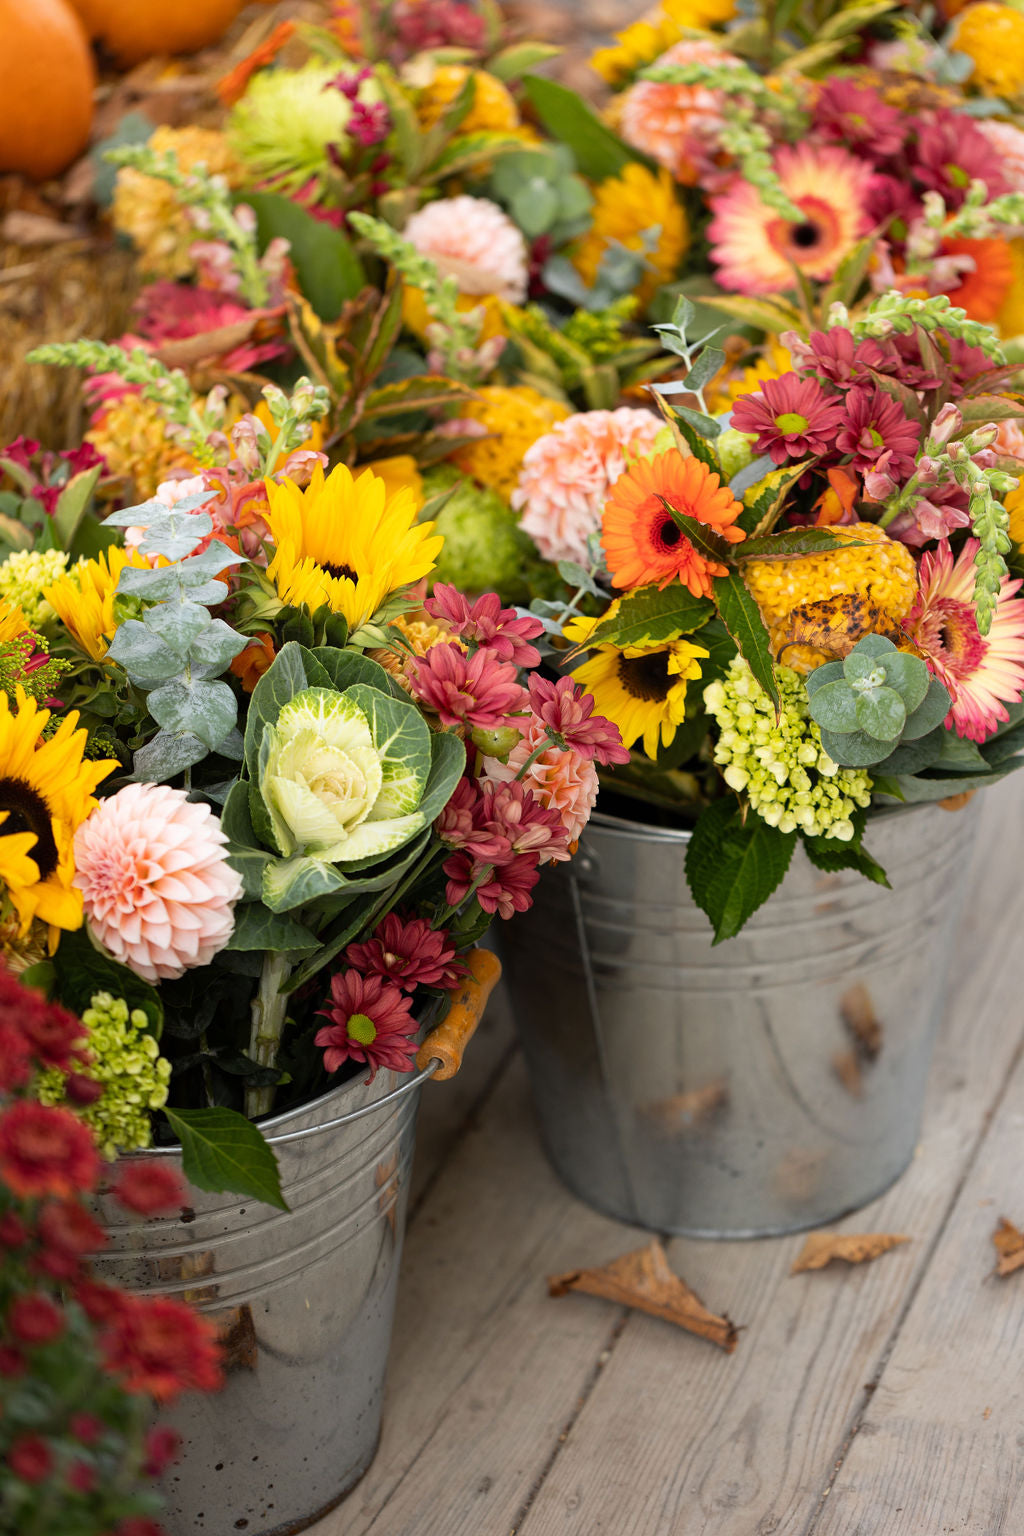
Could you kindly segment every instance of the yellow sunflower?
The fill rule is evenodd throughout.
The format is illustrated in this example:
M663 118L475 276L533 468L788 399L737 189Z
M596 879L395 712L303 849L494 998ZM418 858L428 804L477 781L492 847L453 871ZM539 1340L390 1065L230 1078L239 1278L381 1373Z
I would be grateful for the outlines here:
M333 612L343 614L353 632L368 620L390 594L421 579L432 570L444 542L432 522L416 523L418 507L415 491L408 486L389 493L385 481L368 469L354 478L347 466L337 465L327 478L318 464L309 485L303 490L290 480L265 482L270 507L267 520L276 550L268 571L282 602L293 607L304 603L313 611L327 603Z
M620 176L604 179L595 189L592 227L579 243L572 262L588 287L595 284L602 257L613 243L635 252L644 252L649 269L637 290L642 303L648 303L657 291L676 276L690 240L687 219L670 173L663 167L656 173L635 162L626 166ZM656 231L653 249L648 249L648 238Z
M145 569L149 562L145 557L117 546L111 546L94 559L80 562L44 591L44 595L76 644L95 661L103 661L118 624L114 614L114 598L121 571L126 566Z
M119 764L115 760L84 761L87 731L77 729L78 712L69 713L49 740L42 737L51 716L18 687L16 708L0 693L0 877L19 920L21 935L27 933L34 919L49 926L51 953L56 946L57 929L77 929L82 923L82 895L72 887L75 871L73 845L75 832L95 806L94 790Z
M0 599L0 643L15 639L19 636L28 632L29 626L21 610L15 605Z
M655 759L660 746L669 747L685 717L687 684L701 677L701 660L709 656L708 650L679 635L660 643L636 646L598 645L584 664L574 669L573 676L595 699L595 710L617 724L625 746L630 747L641 738L646 756ZM573 618L565 628L566 637L577 644L586 642L596 625L614 614L615 603L601 619Z

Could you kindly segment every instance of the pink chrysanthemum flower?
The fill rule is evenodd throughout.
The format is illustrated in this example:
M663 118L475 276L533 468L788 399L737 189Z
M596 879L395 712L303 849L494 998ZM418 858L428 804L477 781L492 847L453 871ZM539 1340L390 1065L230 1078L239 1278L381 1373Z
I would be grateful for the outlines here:
M885 103L875 90L848 78L836 77L824 82L815 101L813 112L814 125L819 135L831 142L839 143L873 162L899 153L906 136L903 115L895 108Z
M412 999L377 973L363 977L357 970L348 970L332 976L329 998L318 1014L332 1021L317 1032L314 1043L324 1048L324 1069L331 1074L348 1060L366 1063L371 1069L367 1082L372 1082L380 1067L402 1072L411 1070L417 1050L415 1038L419 1025L411 1013Z
M573 748L549 747L533 759L520 782L542 804L560 816L569 844L575 844L590 818L597 796L599 784L596 767L592 759ZM513 749L505 763L496 758L484 758L484 777L494 783L508 783L516 779L528 761L547 739L547 727L534 717L525 727L520 743ZM549 849L547 856L556 862L570 858L569 846L556 850Z
M472 603L451 584L437 583L431 596L424 601L424 608L431 616L443 622L454 636L485 646L501 660L514 663L517 667L530 668L538 666L541 659L540 652L530 642L543 634L543 622L528 615L519 615L514 608L503 608L496 593L485 593Z
M529 679L529 700L534 713L549 731L567 746L605 766L629 762L630 753L623 745L619 728L605 717L593 714L594 698L567 676L554 681L535 675Z
M497 831L489 820L489 802L482 793L482 786L478 780L463 776L436 822L436 830L441 840L452 848L467 852L480 863L493 862L508 856L508 846L504 836Z
M662 423L649 411L622 406L614 411L597 410L577 414L555 425L551 432L538 439L525 453L516 489L510 498L512 507L521 513L520 526L531 536L544 558L553 563L564 560L588 564L588 538L601 528L601 513L611 487L626 470L628 460L652 454Z
M992 145L971 119L961 112L941 111L920 126L912 159L914 177L925 188L939 193L947 207L958 209L963 203L971 182L977 178L985 183L990 199L1009 190L998 160L992 152Z
M368 941L348 945L345 954L346 964L366 976L378 975L404 991L412 991L419 985L451 990L466 973L466 967L457 957L456 950L446 929L432 929L428 921L418 917L404 918L393 912L385 917Z
M678 181L694 186L705 170L711 168L723 124L724 93L707 86L640 81L627 89L619 104L619 129L625 141L665 166ZM741 62L735 56L722 50L716 42L698 39L680 41L655 60L656 66L703 64L720 67Z
M884 455L886 471L897 485L914 471L921 426L907 417L898 403L876 386L856 385L845 396L843 422L835 441L839 452L853 455L851 467L863 473L879 467Z
M494 730L504 723L506 715L523 704L525 692L519 683L516 666L498 659L488 648L480 648L470 657L454 642L433 645L423 657L409 662L407 674L412 693L421 703L437 713L445 726L467 725Z
M974 121L974 127L988 142L994 159L1008 188L1013 191L1024 192L1024 131L1008 122L992 118L984 118Z
M759 454L768 453L775 465L812 454L821 454L831 450L844 415L842 398L828 395L816 380L791 372L772 380L765 380L758 392L740 397L735 403L732 415L732 425L738 432L757 433L755 447Z
M550 809L521 781L484 783L482 787L486 814L496 833L504 838L509 851L502 863L524 854L530 854L536 861L563 858L566 844L565 828L557 811Z
M482 910L508 921L516 912L526 912L532 903L531 892L540 877L534 853L522 854L505 864L491 868L477 864L466 853L456 853L446 860L443 869L447 876L446 899L450 906L458 906L475 887L475 894Z
M494 295L516 305L525 299L528 287L529 253L522 233L497 204L486 199L462 195L429 203L413 216L405 227L404 236L420 254L433 260L443 276L454 275L461 293L477 297Z
M92 934L116 960L151 982L178 977L188 968L206 965L227 943L234 929L233 908L242 895L242 880L226 861L226 839L218 820L207 805L189 801L184 791L160 784L135 783L102 800L75 835L75 886L83 892L84 907Z
M871 370L887 372L898 371L899 358L872 337L856 341L850 329L838 326L828 331L812 331L806 340L794 331L784 333L781 339L792 355L796 372L809 374L828 381L843 389L857 382L870 382Z
M866 199L871 175L870 168L840 147L804 143L780 148L775 155L775 169L785 194L804 212L803 221L793 223L763 202L755 185L736 177L725 192L709 200L713 216L708 232L719 281L725 288L744 293L776 292L794 285L793 265L811 279L828 279L867 229Z
M953 704L944 724L961 736L981 744L1010 718L1004 704L1018 701L1024 691L1024 600L1017 598L1022 580L1003 578L989 635L979 635L973 601L975 578L974 560L981 544L976 538L968 538L955 562L948 541L923 554L920 565L920 596L903 623L924 656L929 667L949 691Z

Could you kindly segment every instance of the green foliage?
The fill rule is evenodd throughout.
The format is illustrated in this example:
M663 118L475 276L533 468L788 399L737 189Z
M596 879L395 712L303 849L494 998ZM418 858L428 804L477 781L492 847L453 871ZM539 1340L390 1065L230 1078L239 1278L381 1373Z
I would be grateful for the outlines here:
M283 1195L275 1156L258 1128L242 1114L227 1108L173 1109L165 1107L164 1112L171 1129L181 1144L183 1172L188 1181L200 1189L215 1192L225 1191L255 1198L285 1211L289 1209Z
M576 92L554 81L535 75L527 75L523 82L524 94L546 130L572 150L579 173L591 180L598 181L619 175L629 163L651 164L647 157L626 145L612 130L608 128Z
M871 633L860 640L843 661L830 662L810 673L806 681L810 714L821 728L823 748L836 763L854 768L879 764L882 773L900 770L891 757L903 743L914 743L939 729L950 707L949 693L919 657L899 651L891 640Z
M52 995L67 1008L80 1016L90 1005L94 995L104 992L124 999L131 1010L141 1009L145 1012L149 1031L159 1040L163 1026L164 1010L159 993L153 986L94 947L83 927L61 935L59 964L52 965Z
M680 584L674 583L662 589L650 586L635 589L620 599L615 613L596 626L586 643L587 649L603 644L611 644L619 647L657 645L678 635L691 633L712 618L715 611L714 605L709 599L694 597Z
M769 636L757 604L737 571L731 571L726 576L717 578L713 582L715 602L720 616L740 654L747 663L757 682L769 697L777 712L781 706Z
M289 241L289 259L294 267L299 288L321 320L337 320L345 301L353 298L368 284L364 268L352 244L342 231L315 217L289 198L271 192L247 192L243 200L255 212L260 250L264 251L272 239L283 238Z
M736 802L727 798L712 803L699 817L690 838L685 861L686 878L694 899L710 919L715 932L714 945L736 935L751 915L766 901L785 877L796 842L796 832L784 833L768 826L759 816L744 817Z
M829 873L849 869L855 870L874 883L889 887L889 880L883 868L862 845L866 821L866 812L859 808L851 817L855 830L853 839L845 843L819 835L800 834L803 845L809 859L816 868Z
M513 219L530 241L546 234L555 246L561 247L587 229L593 198L587 184L576 172L573 156L566 146L555 145L526 149L504 155L497 161L490 182L490 189L496 201L506 208Z

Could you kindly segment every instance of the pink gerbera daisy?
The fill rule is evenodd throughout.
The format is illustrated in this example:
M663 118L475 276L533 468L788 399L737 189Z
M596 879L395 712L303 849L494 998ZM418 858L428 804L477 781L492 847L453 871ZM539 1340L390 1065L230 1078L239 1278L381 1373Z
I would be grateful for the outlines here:
M410 1070L416 1054L417 1020L411 1016L411 999L379 974L362 975L353 969L334 974L326 1006L318 1012L331 1022L316 1033L315 1043L324 1049L324 1067L327 1072L334 1072L347 1060L365 1062L371 1069L368 1083L382 1067L401 1072Z
M975 558L981 542L969 537L955 562L947 540L922 556L920 567L920 596L903 624L925 657L930 670L949 690L952 706L944 724L960 736L981 743L1010 718L1004 704L1018 701L1024 692L1024 601L1016 597L1022 581L1003 578L989 635L980 635L974 610Z
M694 186L703 171L711 167L723 122L724 93L700 84L676 84L641 80L626 91L620 102L619 128L625 141L665 166L679 182ZM733 55L723 51L717 43L698 39L681 41L655 60L656 66L706 64L717 68L741 62Z
M869 226L865 206L871 175L870 168L840 147L806 143L779 148L773 164L783 190L804 216L794 223L763 201L757 187L737 176L724 193L709 200L713 216L708 232L719 281L727 289L749 293L777 292L794 285L793 266L812 279L829 279Z
M831 449L844 414L841 397L829 396L816 380L791 372L772 380L764 380L758 393L742 396L735 402L731 424L737 431L757 434L755 446L758 453L768 453L776 465L811 454L821 454Z

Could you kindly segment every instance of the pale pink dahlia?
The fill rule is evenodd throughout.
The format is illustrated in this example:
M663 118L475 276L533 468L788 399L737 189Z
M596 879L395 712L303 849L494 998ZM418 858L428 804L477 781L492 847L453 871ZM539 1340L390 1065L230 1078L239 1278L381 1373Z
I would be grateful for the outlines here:
M703 172L712 168L723 121L724 93L700 84L675 84L642 80L629 88L620 101L618 126L625 141L665 166L678 181L694 186ZM656 66L706 64L716 68L741 62L712 42L698 39L678 42L655 61Z
M559 813L570 845L576 842L590 818L598 793L598 776L594 762L575 749L552 746L533 760L520 782L544 806ZM516 779L523 766L548 736L547 726L534 715L525 728L520 742L511 752L505 764L496 758L485 758L483 778L493 783L507 783ZM552 845L546 854L553 862L571 858L569 847Z
M869 226L866 206L872 170L841 147L805 143L779 148L773 163L782 189L804 214L802 221L793 223L763 201L756 186L737 177L725 192L709 200L713 216L708 231L718 281L727 289L747 293L774 292L794 286L793 265L811 279L829 279Z
M115 959L152 983L178 977L188 968L205 965L225 946L234 928L233 907L242 895L242 880L225 860L226 837L208 805L189 801L185 792L162 784L130 784L101 802L78 831L75 839L76 887L81 890L91 933Z
M411 217L404 231L404 236L420 254L434 260L442 276L454 275L461 293L475 297L494 295L511 303L521 303L526 296L528 284L528 250L522 233L497 204L487 199L461 195L432 202Z
M1013 124L995 119L978 119L973 121L973 128L982 134L994 151L998 167L1009 190L1020 192L1024 190L1024 132Z
M524 456L517 489L510 496L512 508L521 512L520 525L532 537L542 555L551 562L566 560L588 564L587 537L600 531L602 510L610 488L627 469L627 460L650 455L662 426L658 418L646 410L622 407L613 411L598 410L576 414L561 422L532 445Z
M922 555L919 572L920 592L917 603L902 623L923 654L929 667L949 691L953 704L944 724L962 737L984 743L1009 716L1004 703L1018 701L1024 692L1024 601L1015 597L1023 582L1004 577L989 635L983 637L978 631L973 603L975 579L974 559L981 545L976 538L968 538L955 564L948 540Z

